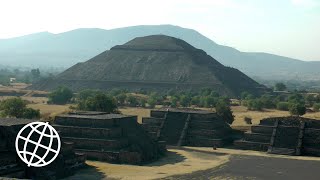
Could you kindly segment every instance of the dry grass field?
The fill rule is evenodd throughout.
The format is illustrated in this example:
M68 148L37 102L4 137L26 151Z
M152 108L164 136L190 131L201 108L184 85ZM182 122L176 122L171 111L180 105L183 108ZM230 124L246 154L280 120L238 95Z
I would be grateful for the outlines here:
M49 98L43 97L30 97L34 94L47 94L49 92L24 90L28 85L21 83L13 83L10 87L0 86L0 93L3 92L26 93L21 98L29 102L28 106L35 109L39 109L44 118L51 116L51 117L61 113L64 113L70 111L70 105L50 105L46 104ZM247 117L252 119L252 124L259 124L259 121L264 118L273 117L290 116L289 112L285 111L281 111L273 109L266 109L263 111L249 111L246 107L240 106L232 106L232 110L235 117L235 120L232 125L235 126L245 126L243 127L250 126L244 122L244 118ZM119 107L120 112L126 115L134 115L138 117L138 122L141 123L143 117L150 117L150 109L145 108L127 107ZM306 117L320 120L320 112L315 113L307 113L302 117ZM131 95L138 96L141 98L146 98L146 96L138 94L131 93ZM0 96L0 100L10 98L15 96ZM210 111L214 111L214 108L201 108L201 109ZM237 104L236 99L231 101ZM159 108L162 106L158 106L155 108Z

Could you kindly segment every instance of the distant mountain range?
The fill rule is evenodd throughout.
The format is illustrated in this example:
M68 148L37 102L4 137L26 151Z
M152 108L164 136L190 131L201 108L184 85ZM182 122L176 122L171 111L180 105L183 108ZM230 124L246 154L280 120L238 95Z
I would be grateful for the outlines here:
M195 47L203 50L224 65L236 68L250 76L264 79L281 80L288 80L292 79L299 80L320 80L320 62L316 61L309 62L275 55L266 53L260 53L242 52L230 47L224 46L218 44L194 30L170 25L157 25L153 26L137 26L114 29L110 30L98 29L78 29L58 34L53 34L48 32L44 32L8 39L0 39L0 64L14 66L29 66L36 67L40 66L63 67L69 67L79 62L83 62L116 45L122 44L136 37L151 35L160 34L176 37L184 40Z

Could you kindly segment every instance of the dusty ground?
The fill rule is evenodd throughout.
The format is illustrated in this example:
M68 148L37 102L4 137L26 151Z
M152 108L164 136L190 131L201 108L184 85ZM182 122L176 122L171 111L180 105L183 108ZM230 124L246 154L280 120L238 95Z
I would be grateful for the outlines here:
M92 161L87 161L87 163L90 167L79 171L78 173L73 176L65 179L68 180L82 179L84 180L88 179L92 180L99 179L135 179L139 180L150 179L157 179L175 175L180 175L213 168L218 166L227 162L230 156L226 154L209 154L205 152L189 151L182 150L176 149L170 149L167 156L153 163L142 166L126 165L119 165L106 163L102 162Z
M320 158L310 157L289 156L279 155L271 155L264 152L237 150L219 148L215 151L210 148L184 147L179 149L171 147L167 156L154 163L143 166L123 165L118 165L94 161L87 161L89 167L79 171L73 176L65 179L67 180L84 179L93 179L91 180L105 179L169 179L167 180L176 179L248 179L305 179L311 180L320 178L320 172L318 169L320 166Z

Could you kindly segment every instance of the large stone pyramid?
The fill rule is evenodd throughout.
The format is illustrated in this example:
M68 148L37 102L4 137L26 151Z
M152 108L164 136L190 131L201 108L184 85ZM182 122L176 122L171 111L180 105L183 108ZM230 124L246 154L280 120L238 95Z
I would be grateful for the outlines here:
M247 91L255 94L265 90L265 88L238 70L236 69L224 66L207 54L203 50L197 49L180 39L162 35L151 35L153 36L139 37L134 39L122 45L116 46L83 63L79 63L68 69L53 79L36 84L31 88L45 90L51 90L60 85L64 85L69 87L76 91L89 88L96 89L125 88L131 90L154 90L163 91L171 89L192 90L196 90L207 87L212 88L224 95L237 96L243 91Z

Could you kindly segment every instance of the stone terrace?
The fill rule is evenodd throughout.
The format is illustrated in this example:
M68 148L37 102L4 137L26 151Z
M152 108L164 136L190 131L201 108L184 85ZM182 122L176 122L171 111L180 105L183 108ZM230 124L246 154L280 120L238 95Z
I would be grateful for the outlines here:
M290 117L284 117L268 118L261 120L259 125L251 127L251 132L246 132L243 139L235 141L234 143L237 148L254 150L263 151L268 151L268 153L290 155L307 155L320 156L320 121L306 118L292 116Z
M56 116L54 123L54 127L59 131L63 141L72 142L75 144L75 148L77 152L85 153L89 159L111 162L112 163L117 163L140 164L158 159L166 150L163 146L159 146L158 142L151 139L147 133L142 129L141 125L137 123L137 116L127 116L119 114L109 114L98 112L76 112L71 114Z
M151 117L147 117L142 119L142 125L151 136L155 139L166 141L166 144L170 145L181 146L193 146L214 147L212 146L220 147L229 142L232 132L232 130L228 124L223 121L221 117L220 117L215 113L204 111L185 109L164 109L160 110L151 110Z
M82 154L75 154L73 148L73 143L63 143L60 153L56 160L51 164L44 168L31 168L27 167L24 163L20 161L16 153L15 146L15 140L16 136L21 128L25 125L29 123L34 122L36 120L7 118L2 118L4 119L0 119L0 176L5 177L24 178L28 178L47 179L48 176L58 178L64 177L71 174L79 167L83 166L85 162L86 157Z

